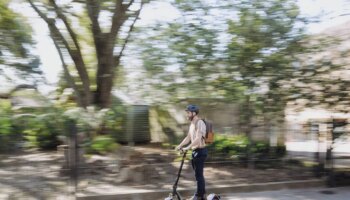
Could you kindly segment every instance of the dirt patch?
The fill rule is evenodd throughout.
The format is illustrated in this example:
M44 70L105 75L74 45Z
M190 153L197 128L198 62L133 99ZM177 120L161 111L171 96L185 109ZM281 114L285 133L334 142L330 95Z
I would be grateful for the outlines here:
M60 155L55 152L42 152L34 150L13 154L4 154L0 155L0 200L8 200L24 199L28 200L35 199L69 199L69 191L70 182L69 178L60 175L61 165L63 161L63 155Z
M120 150L116 165L112 166L104 161L104 168L94 173L81 173L79 180L80 180L79 191L86 193L93 194L93 187L109 185L120 186L127 186L135 188L150 189L171 189L177 174L180 163L180 155L172 150L151 146L137 146L139 147L128 148ZM206 164L205 171L206 182L208 186L214 185L218 183L227 184L259 183L279 181L302 180L315 178L311 170L296 164L292 165L280 162L275 167L271 166L262 168L247 168L243 164L233 160L230 161L226 159L221 162L218 160ZM193 187L196 185L192 168L189 161L190 155L188 155L188 160L185 162L180 181L179 186L184 188Z
M177 174L180 163L180 155L170 149L164 149L158 146L146 146L126 147L124 146L115 153L107 155L85 155L85 162L79 166L77 184L77 189L79 193L90 194L112 194L121 190L138 189L171 189ZM0 155L0 195L0 199L68 199L74 188L74 181L70 177L63 167L65 163L64 155L55 151L47 152L33 150L14 154ZM262 169L257 168L249 169L238 163L233 161L223 160L223 162L210 162L206 164L205 171L206 185L225 184L262 183L276 181L302 180L314 178L311 170L300 166L296 164L280 164L275 167L269 167ZM190 154L185 163L179 185L180 188L194 187L196 185L192 168L189 161Z

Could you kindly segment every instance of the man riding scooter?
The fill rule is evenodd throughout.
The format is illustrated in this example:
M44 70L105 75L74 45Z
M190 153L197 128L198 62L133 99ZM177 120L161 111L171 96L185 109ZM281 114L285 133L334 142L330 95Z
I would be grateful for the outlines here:
M204 168L204 163L208 153L205 142L204 138L206 131L206 126L203 120L198 117L199 111L198 106L194 105L190 105L186 107L187 117L190 122L189 130L187 136L183 140L176 148L176 150L181 150L186 151L192 149L192 167L194 171L197 184L197 189L191 200L205 200L206 198L205 184L204 173L203 174ZM187 147L183 147L189 143L191 143Z

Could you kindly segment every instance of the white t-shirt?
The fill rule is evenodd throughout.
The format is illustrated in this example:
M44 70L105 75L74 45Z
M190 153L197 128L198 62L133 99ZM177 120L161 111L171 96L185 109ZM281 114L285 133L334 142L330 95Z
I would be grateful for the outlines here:
M201 148L205 147L205 141L203 137L205 137L206 131L206 126L203 120L200 119L193 122L191 122L189 129L188 135L189 135L191 142L191 148L194 149ZM195 124L195 123L197 123L197 128Z

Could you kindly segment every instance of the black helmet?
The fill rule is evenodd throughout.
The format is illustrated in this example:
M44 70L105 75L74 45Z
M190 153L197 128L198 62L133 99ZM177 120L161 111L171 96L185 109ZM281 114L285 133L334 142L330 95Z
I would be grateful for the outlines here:
M186 109L186 111L193 112L194 112L198 113L199 111L199 110L198 106L194 105L188 105Z

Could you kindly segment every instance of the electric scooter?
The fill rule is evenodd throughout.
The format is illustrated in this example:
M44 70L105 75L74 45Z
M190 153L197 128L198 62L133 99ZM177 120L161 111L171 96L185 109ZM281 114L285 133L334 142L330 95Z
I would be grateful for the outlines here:
M168 197L163 200L184 200L181 196L179 192L177 190L178 183L182 170L184 162L186 157L187 151L185 151L181 150L182 156L181 164L178 172L176 180L173 186L173 190L172 193L170 193ZM208 194L207 200L220 200L221 198L221 197L213 193L209 195Z
M177 178L173 186L173 190L172 193L169 194L169 197L168 197L163 200L183 200L181 196L177 190L177 188L178 182L180 177L184 162L186 157L187 151L185 151L181 150L182 156L181 164L178 172Z

